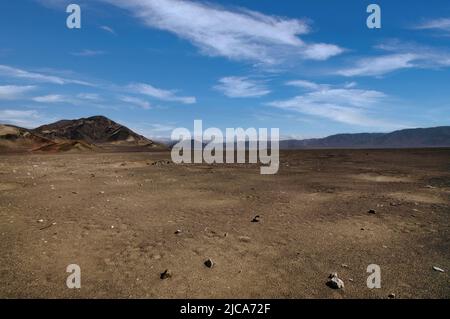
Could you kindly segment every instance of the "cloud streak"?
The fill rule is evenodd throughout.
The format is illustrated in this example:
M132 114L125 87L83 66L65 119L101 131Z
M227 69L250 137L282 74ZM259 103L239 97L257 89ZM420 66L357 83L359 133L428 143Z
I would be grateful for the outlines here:
M35 89L37 87L33 86L27 86L7 85L2 85L4 86L0 86L0 100L14 100L19 99L23 97L25 93L27 93Z
M67 102L68 103L72 103L71 99L63 95L55 94L51 94L47 95L34 97L32 100L35 102L42 103L63 103Z
M128 89L132 91L133 93L143 95L149 96L160 100L172 102L177 102L185 104L196 104L196 98L191 96L178 96L175 90L168 90L160 89L148 84L140 83L136 83L128 85Z
M79 57L91 57L98 56L106 54L106 52L104 51L98 50L94 50L84 49L84 50L77 52L72 52L71 55Z
M333 87L329 85L318 84L307 81L300 80L298 81L293 81L288 85L296 84L300 84L302 88L307 89L307 92L289 99L270 102L268 105L278 108L298 112L307 115L327 119L336 122L358 126L388 129L397 128L401 125L396 124L392 124L369 116L373 107L381 104L386 95L381 92L373 90L366 90L343 87Z
M448 50L407 43L396 41L389 41L383 44L377 45L376 48L385 52L382 55L358 59L350 66L342 68L334 73L339 75L348 77L359 76L381 76L396 71L408 69L436 69L450 67L450 53Z
M79 93L78 95L77 93L77 98L84 100L95 102L99 102L103 101L103 99L99 94L95 93Z
M122 101L122 102L135 105L141 108L146 110L151 109L151 105L149 102L139 98L128 96L123 96L119 97L120 101Z
M0 123L14 125L27 128L34 128L38 126L43 124L46 120L35 110L23 110L9 109L0 110Z
M114 29L108 26L104 25L100 26L101 27L99 28L103 30L114 35L116 35L116 33Z
M337 74L348 77L359 76L378 76L386 74L395 71L405 69L414 68L418 57L416 54L410 53L406 53L404 54L394 54L381 56L377 57L365 58L359 60L352 66L338 71Z
M213 88L221 92L226 96L232 98L242 98L259 97L267 95L271 92L263 83L253 80L246 77L224 77L219 80L219 84Z
M178 90L168 90L157 88L151 85L143 83L131 83L124 89L122 85L98 81L94 84L87 82L69 78L59 75L48 74L47 72L58 73L57 70L34 72L5 65L0 65L0 76L9 79L21 80L34 85L0 85L0 100L7 100L26 99L33 102L40 103L66 103L74 105L84 105L87 103L94 106L102 106L101 104L105 102L103 95L116 96L109 101L120 102L120 104L127 103L137 106L143 109L150 109L152 104L141 97L127 95L127 93L149 97L163 101L174 102L185 104L195 104L198 100L193 96L184 96L178 95ZM77 94L56 93L55 91L32 97L26 96L26 93L37 88L36 83L43 83L61 86L71 84L90 87L101 91L88 92L81 92ZM51 90L45 86L39 87ZM102 96L97 92L103 92Z
M54 75L46 74L44 73L32 72L17 68L5 65L0 65L0 76L4 76L6 77L41 82L56 84L60 85L73 84L87 86L95 86L88 82L83 81L74 79L70 79Z
M414 29L421 30L431 30L440 32L445 35L450 36L450 18L438 18L436 19L432 19L422 23L415 26Z
M300 59L325 60L342 53L344 50L337 45L324 43L308 43L300 39L299 35L307 35L310 31L310 27L305 21L297 19L291 19L265 15L258 12L242 9L229 10L222 7L202 2L181 0L100 0L127 10L149 27L170 32L183 39L187 40L200 49L201 53L212 56L220 56L235 60L244 60L267 64L277 64L289 58Z
M314 90L319 90L317 89L328 87L328 85L318 84L310 81L304 80L294 80L286 83L286 85L292 86L305 89Z

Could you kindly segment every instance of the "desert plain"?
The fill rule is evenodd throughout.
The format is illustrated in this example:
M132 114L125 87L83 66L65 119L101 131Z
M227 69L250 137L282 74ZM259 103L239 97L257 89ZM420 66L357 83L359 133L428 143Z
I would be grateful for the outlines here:
M337 298L450 298L450 149L411 149L407 150L307 150L282 152L278 175L259 175L259 165L234 165L173 164L169 152L79 153L64 154L0 155L0 298ZM78 264L81 269L81 289L69 289L66 284L68 264ZM367 288L367 267L371 264L379 265L381 270L381 289ZM329 274L334 272L345 282L345 289L335 290L326 285ZM168 269L172 277L161 280L161 273ZM215 263L209 269L204 263L209 258Z

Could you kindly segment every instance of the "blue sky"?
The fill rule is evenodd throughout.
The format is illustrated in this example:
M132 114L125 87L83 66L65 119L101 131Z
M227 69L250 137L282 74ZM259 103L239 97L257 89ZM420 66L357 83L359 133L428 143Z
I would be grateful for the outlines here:
M448 0L400 1L258 0L199 1L161 0L71 0L20 0L0 1L0 122L31 127L58 120L100 115L105 115L149 137L168 137L176 126L192 129L194 119L202 119L205 127L255 127L280 128L281 136L298 138L321 137L336 133L390 131L403 128L450 125L450 4ZM66 8L70 2L81 5L82 28L78 30L66 28ZM368 29L366 7L372 3L380 4L382 12L382 29Z

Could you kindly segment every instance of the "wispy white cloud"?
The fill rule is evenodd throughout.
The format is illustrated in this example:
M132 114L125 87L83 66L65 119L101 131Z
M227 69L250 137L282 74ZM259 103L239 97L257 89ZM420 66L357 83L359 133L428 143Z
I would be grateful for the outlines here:
M344 87L349 89L352 88L356 87L358 85L357 82L353 81L352 82L348 82L344 84Z
M399 40L391 40L380 44L376 46L377 49L382 50L393 53L406 54L410 54L415 55L416 59L416 66L422 68L433 68L450 67L450 52L448 47L445 48L435 47L408 42L404 42Z
M303 20L284 18L266 15L261 13L244 9L228 9L205 2L178 0L101 0L127 10L149 27L167 31L187 40L200 49L203 54L226 57L235 60L248 60L254 62L268 64L277 64L288 58L320 60L324 60L342 53L344 50L336 45L323 43L307 43L298 36L307 34L311 31L308 23Z
M285 83L286 85L295 87L300 88L311 91L325 91L330 89L334 87L340 87L327 84L319 84L311 81L305 80L293 80ZM340 86L344 87L342 88L349 89L357 87L357 83L353 81L351 82L347 82Z
M327 85L319 84L316 83L311 81L303 80L292 80L294 81L290 81L286 82L286 85L302 88L307 89L313 90L317 90L324 87L328 87Z
M31 101L44 104L67 104L79 106L87 106L98 107L102 108L109 107L115 108L113 107L123 104L122 102L138 106L143 109L150 109L151 107L150 103L144 100L135 97L127 96L116 96L113 98L109 99L107 104L105 105L105 101L100 95L92 93L80 93L72 95L66 94L50 94L41 96L37 96L31 99Z
M357 60L350 66L338 70L336 74L348 77L359 76L381 76L395 71L415 68L422 69L434 69L450 67L450 50L425 46L412 43L402 42L398 40L391 40L376 46L375 48L384 52L378 56L368 57Z
M338 46L332 44L320 43L315 43L317 44L312 44L306 45L303 51L304 57L308 59L313 60L323 61L335 56L339 55L345 51L344 49Z
M103 99L99 94L95 93L79 93L78 95L77 93L77 98L81 99L82 100L86 100L94 102L99 102L103 101Z
M32 99L34 102L43 103L72 103L73 101L68 97L63 95L55 94L48 94L50 95L39 96L35 97Z
M143 109L147 109L146 110L151 108L151 104L149 102L139 98L128 96L121 96L119 97L120 101L138 106Z
M33 90L37 87L33 86L27 86L7 85L2 85L4 86L0 86L0 100L13 100L23 98L24 94Z
M100 25L100 29L101 29L114 35L116 35L116 34L115 30L111 27L106 25L102 25L101 27Z
M34 102L50 104L57 104L62 103L74 105L84 105L99 106L104 100L98 94L90 93L81 93L72 95L66 94L49 94L35 97L31 99Z
M358 89L342 87L337 88L330 85L317 84L307 81L302 81L308 84L307 86L303 85L302 88L310 89L306 93L289 99L270 102L269 105L274 107L299 112L311 116L328 119L333 121L357 126L370 127L380 129L389 129L401 127L401 124L394 124L378 119L373 119L370 115L374 106L380 105L387 96L379 91Z
M148 84L140 83L136 83L128 85L128 89L135 93L152 97L161 100L166 101L177 102L185 104L192 104L196 103L196 98L191 96L177 96L177 91L173 90L168 90L160 89Z
M450 36L450 18L438 18L436 19L431 19L417 25L413 27L414 29L421 30L432 30L440 32L444 35Z
M34 128L45 123L47 119L44 118L38 111L34 110L25 110L9 109L0 110L0 123L5 124L9 124L27 128Z
M214 87L217 90L221 92L225 95L232 98L238 98L259 97L267 95L271 92L261 81L252 80L246 77L239 77L233 76L231 77L224 77L219 80L219 84Z
M71 55L81 57L92 57L106 54L106 52L104 51L98 50L94 50L84 49L84 50L77 52L72 52Z
M56 75L47 74L47 73L27 71L22 69L17 68L5 65L0 65L0 76L11 78L21 79L39 82L43 82L61 85L70 84L74 84L86 86L95 86L88 82L79 80L66 78Z
M96 84L71 78L70 79L71 72L62 72L57 70L45 69L38 71L30 71L0 64L0 76L9 79L21 79L28 83L46 83L59 85L74 84L93 88L117 97L115 102L113 98L108 99L113 103L120 101L133 104L145 109L151 108L151 104L143 99L126 95L121 95L129 92L165 101L176 102L186 104L192 104L196 103L196 98L192 96L179 96L177 90L168 90L160 89L148 84L140 83L136 83L128 85L125 90L122 86L116 84L104 82L96 80ZM98 93L87 93L83 92L76 94L64 94L50 92L39 96L30 97L26 97L25 93L35 88L35 85L4 85L0 87L0 99L7 100L12 100L21 97L26 98L31 101L39 103L68 103L74 105L86 105L86 102L93 106L106 107L102 104L106 100Z
M403 54L392 54L375 57L368 58L364 58L359 60L352 66L338 71L337 74L348 77L357 76L378 76L386 74L395 71L403 69L407 69L415 67L415 62L418 58L417 54L409 53Z

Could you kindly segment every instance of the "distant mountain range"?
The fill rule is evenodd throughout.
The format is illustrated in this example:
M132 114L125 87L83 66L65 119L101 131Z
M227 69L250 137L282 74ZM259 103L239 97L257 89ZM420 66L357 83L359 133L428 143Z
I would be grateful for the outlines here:
M280 140L280 149L285 150L312 149L342 149L346 148L351 149L365 149L388 148L425 148L450 147L450 126L442 126L444 127L408 129L401 130L390 133L370 133L348 134L338 134L323 138L299 140ZM178 142L170 141L163 142L171 148ZM250 142L246 141L245 144L246 149L249 149ZM208 141L202 141L203 147L207 145ZM191 147L194 148L194 140L191 140ZM224 149L226 145L224 142Z
M318 139L292 140L286 140L280 141L280 149L305 149L328 148L407 148L450 147L450 126L441 126L443 127L407 129L396 131L389 133L371 133L349 134L340 134Z
M72 120L64 120L41 126L35 129L27 129L11 125L0 125L0 152L57 152L80 151L141 151L166 150L172 147L176 142L167 141L161 143L155 142L103 116L96 116ZM442 126L444 127L408 129L387 133L340 134L323 138L299 140L280 140L280 149L290 150L303 149L348 148L413 148L450 147L450 126Z
M111 120L103 116L96 116L88 118L84 118L73 120L63 120L36 128L31 130L11 125L0 125L0 152L30 151L35 152L56 152L79 151L140 151L165 150L168 148L162 144L154 142Z

